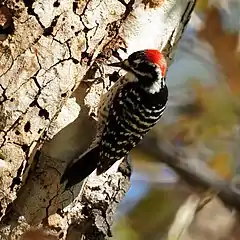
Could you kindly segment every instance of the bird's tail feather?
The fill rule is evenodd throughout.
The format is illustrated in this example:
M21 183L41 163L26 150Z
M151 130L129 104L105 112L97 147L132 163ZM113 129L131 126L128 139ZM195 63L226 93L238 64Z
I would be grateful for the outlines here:
M78 158L74 160L73 161L73 162L69 164L62 177L61 178L60 183L67 181L66 187L64 188L69 188L83 180L95 170L97 166L97 161L99 161L99 148L97 145L96 147L89 149Z

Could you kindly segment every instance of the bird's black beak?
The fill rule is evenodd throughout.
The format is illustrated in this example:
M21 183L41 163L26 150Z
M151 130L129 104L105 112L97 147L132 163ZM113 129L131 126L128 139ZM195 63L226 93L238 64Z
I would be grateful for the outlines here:
M119 62L108 64L108 66L117 67L119 67L126 70L129 68L129 64L127 58L126 60Z

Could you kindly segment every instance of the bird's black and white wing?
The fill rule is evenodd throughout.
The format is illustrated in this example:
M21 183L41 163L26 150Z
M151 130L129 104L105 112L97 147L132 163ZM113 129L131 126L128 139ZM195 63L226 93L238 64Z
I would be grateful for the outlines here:
M150 129L154 126L161 116L165 108L165 102L162 104L153 106L148 104L148 95L141 90L137 88L137 84L133 82L128 83L117 91L110 107L108 116L104 127L99 145L100 157L100 161L98 162L97 173L100 174L104 172L114 164L118 160L124 157L134 148Z

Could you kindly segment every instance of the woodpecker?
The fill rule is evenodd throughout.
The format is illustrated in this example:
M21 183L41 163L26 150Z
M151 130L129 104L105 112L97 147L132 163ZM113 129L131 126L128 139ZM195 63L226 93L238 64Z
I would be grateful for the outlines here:
M66 189L82 181L97 168L97 176L108 170L116 161L121 159L128 155L129 153L158 121L165 110L168 98L168 90L165 81L167 66L166 61L162 53L154 49L147 49L132 53L127 59L121 62L108 64L113 67L119 67L127 71L126 75L120 77L105 95L100 103L98 111L98 123L96 136L95 140L89 149L78 158L74 160L66 169L61 179L61 184L67 180Z

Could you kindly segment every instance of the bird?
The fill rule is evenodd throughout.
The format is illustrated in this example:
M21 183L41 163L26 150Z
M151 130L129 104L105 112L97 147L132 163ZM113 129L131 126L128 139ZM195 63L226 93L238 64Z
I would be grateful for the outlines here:
M108 64L109 66L120 68L126 71L126 74L118 79L106 94L105 94L100 102L98 110L98 119L96 135L95 139L87 151L71 162L67 167L61 178L60 183L67 182L64 188L69 188L84 180L88 176L96 169L96 174L99 175L107 171L115 162L128 156L129 152L137 145L153 126L159 121L167 105L168 97L168 90L166 83L167 62L163 54L158 49L146 49L134 52L126 59L119 62Z

